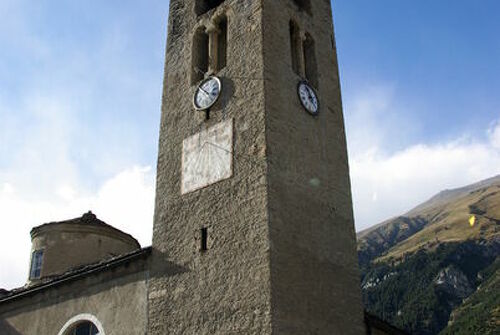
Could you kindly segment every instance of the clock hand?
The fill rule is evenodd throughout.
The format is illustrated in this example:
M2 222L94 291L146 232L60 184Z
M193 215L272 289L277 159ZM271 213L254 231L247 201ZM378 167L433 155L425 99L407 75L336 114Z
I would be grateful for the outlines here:
M316 102L315 95L314 97L310 90L309 88L307 91L308 92L309 100L314 107L316 107Z
M206 91L200 86L201 87L199 87L202 92L206 94L205 95L209 97L210 96L208 92Z
M310 103L314 106L314 99L312 94L311 93L310 89L307 89L308 99Z

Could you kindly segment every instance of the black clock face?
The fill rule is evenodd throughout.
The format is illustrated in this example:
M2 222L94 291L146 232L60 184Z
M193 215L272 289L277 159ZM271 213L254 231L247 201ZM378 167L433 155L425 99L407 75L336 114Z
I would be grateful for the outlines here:
M213 106L217 101L220 95L222 88L221 82L219 78L212 76L201 82L198 86L194 95L193 104L196 110L200 110L201 111L206 110Z
M319 101L315 91L310 85L305 82L301 82L298 86L298 94L302 105L309 113L313 115L317 115L319 111Z

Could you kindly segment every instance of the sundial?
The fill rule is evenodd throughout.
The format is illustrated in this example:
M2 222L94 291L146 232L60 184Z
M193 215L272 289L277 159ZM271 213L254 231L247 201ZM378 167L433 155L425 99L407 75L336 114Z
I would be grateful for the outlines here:
M232 119L220 123L183 140L181 194L189 193L228 178L232 176L233 136L233 120Z

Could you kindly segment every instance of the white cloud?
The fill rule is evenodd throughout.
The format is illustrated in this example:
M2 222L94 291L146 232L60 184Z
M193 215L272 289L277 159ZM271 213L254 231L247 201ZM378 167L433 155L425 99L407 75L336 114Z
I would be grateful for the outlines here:
M351 174L357 229L360 230L396 215L402 214L442 190L463 186L484 179L488 178L500 173L500 152L490 143L458 142L445 144L431 145L416 145L390 155L386 155L379 152L370 152L365 155L359 155L351 157Z
M142 245L149 245L151 241L154 198L154 173L149 168L123 164L122 152L118 153L113 150L114 146L104 143L97 148L107 160L115 162L105 177L90 173L81 166L82 159L91 167L107 163L100 159L88 160L82 157L81 145L77 130L79 122L75 116L79 110L78 106L64 99L65 95L62 88L56 95L27 94L22 102L15 106L4 104L0 105L0 116L27 114L27 119L6 118L6 122L0 123L0 227L2 231L0 238L0 263L3 269L0 273L0 287L10 288L23 285L27 277L30 255L30 231L32 227L48 222L68 219L80 216L91 209L99 218L137 238ZM133 151L129 148L129 156L133 156Z
M154 172L148 167L131 167L119 173L103 183L95 194L81 194L77 192L77 188L70 185L63 185L59 188L46 193L46 198L55 199L50 201L41 200L43 192L35 199L31 196L19 192L14 184L4 182L0 190L0 224L2 228L2 234L0 240L0 263L3 269L0 273L0 286L7 288L22 286L26 279L28 271L30 254L30 237L29 232L32 227L48 222L68 219L80 216L90 209L102 220L136 237L143 246L149 245L151 241L154 200Z
M151 60L156 58L143 56L129 39L132 33L144 36L144 30L136 31L130 20L136 13L128 11L113 16L113 21L103 17L92 21L80 20L69 25L66 19L57 20L57 14L67 17L65 12L55 12L46 4L29 3L24 0L0 0L0 30L0 41L3 48L0 54L0 81L0 227L2 231L0 238L0 287L11 287L23 285L28 271L30 240L29 232L32 227L47 222L75 218L89 210L108 223L133 235L145 246L151 243L154 196L154 171L145 167L153 164L156 145L159 104L161 100L161 55L156 66ZM69 5L60 10L78 10L78 5ZM87 36L82 39L69 39L69 36ZM89 31L89 26L101 28ZM88 15L94 11L87 6ZM45 25L52 20L56 25Z
M154 188L154 173L150 167L133 167L135 168L125 170L104 183L94 199L92 208L95 208L95 212L99 217L120 229L131 234L139 240L143 246L151 244L155 189Z
M493 122L492 126L488 132L489 138L491 143L493 147L499 150L500 150L500 121L498 121L494 123Z
M0 109L0 115L14 113L22 111L29 116L30 121L21 126L22 120L15 120L11 123L0 124L0 132L5 134L4 142L0 146L0 164L4 164L4 168L0 170L0 182L8 181L26 194L28 189L33 196L41 195L45 196L47 192L32 192L36 190L45 190L55 187L54 183L59 182L76 183L77 175L77 167L71 158L69 145L71 141L75 122L69 113L74 107L60 99L48 97L32 96L26 97L28 102L17 109L13 108Z
M345 100L346 108L346 127L348 131L348 139L349 151L352 153L365 153L381 147L389 149L405 147L417 133L421 130L421 126L418 120L411 116L415 114L413 111L408 110L408 106L399 103L397 99L397 85L394 83L379 85L368 85L359 89L353 97L346 96ZM407 112L401 113L402 108Z
M347 119L351 175L356 226L357 230L361 230L394 216L403 214L442 190L459 187L500 174L500 122L494 123L492 127L474 138L467 134L446 142L430 144L420 141L392 150L395 146L390 142L393 137L404 143L409 138L404 132L409 129L408 122L392 117L400 107L396 105L394 87L390 86L369 89L354 98L348 110ZM388 115L388 117L377 117L381 115Z

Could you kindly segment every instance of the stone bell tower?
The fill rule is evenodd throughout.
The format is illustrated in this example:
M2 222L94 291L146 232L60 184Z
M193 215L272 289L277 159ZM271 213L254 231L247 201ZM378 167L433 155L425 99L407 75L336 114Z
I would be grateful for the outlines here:
M225 334L363 334L364 330L344 126L330 0L171 0L161 119L151 277L149 281L149 334Z

